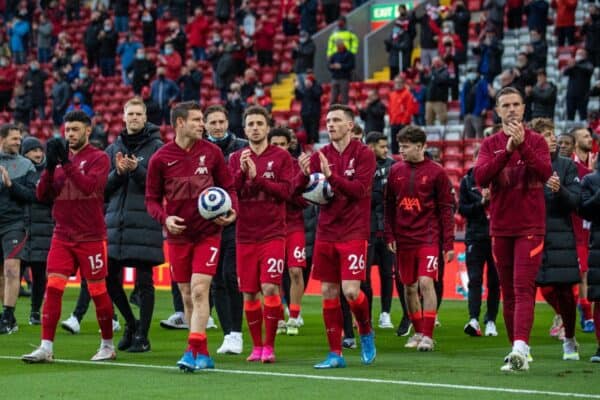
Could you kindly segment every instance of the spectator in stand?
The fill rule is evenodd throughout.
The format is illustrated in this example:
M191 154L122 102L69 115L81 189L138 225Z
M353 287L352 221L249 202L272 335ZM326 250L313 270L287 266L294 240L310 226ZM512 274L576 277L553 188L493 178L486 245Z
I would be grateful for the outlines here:
M238 10L236 11L235 16L236 22L238 26L243 28L244 32L250 37L254 36L256 29L256 19L257 19L255 11L251 8L248 0L244 0Z
M525 6L524 10L527 17L527 23L529 31L534 30L534 29L541 33L544 38L546 36L546 32L548 21L549 4L547 0L525 0Z
M317 32L318 29L317 24L317 20L318 4L317 0L298 0L298 12L300 15L300 29L306 31L311 35Z
M170 119L170 106L178 99L180 92L176 83L166 77L166 72L164 67L159 67L157 71L157 77L151 84L151 94L152 98L159 106L161 113L161 121L156 125L160 125L164 123L168 124Z
M81 57L78 53L72 55L70 63L62 70L66 73L67 82L72 83L79 75L80 69L84 67L83 61Z
M468 45L469 35L469 26L471 19L471 15L469 11L462 0L457 0L454 4L447 19L448 20L453 22L455 32L459 37L464 49L467 49Z
M523 8L523 0L507 0L507 25L508 29L515 30L513 29L518 29L522 26Z
M426 87L421 83L420 79L420 75L416 75L413 80L409 82L410 91L413 96L417 102L418 109L417 113L413 116L414 124L421 126L425 126L425 105Z
M282 28L284 35L289 36L294 36L298 35L300 31L299 22L299 17L294 11L290 11L290 12L286 14L282 20Z
M208 36L211 30L209 19L205 16L203 8L197 7L194 11L194 16L190 23L187 24L186 29L186 33L188 40L193 52L194 59L195 61L202 60L202 61L206 60L206 49L208 40Z
M225 24L229 21L230 17L231 8L231 4L230 0L216 0L215 15L220 24Z
M274 38L276 31L275 27L269 20L267 14L260 15L261 16L254 35L255 49L256 49L258 62L260 66L273 65L273 58Z
M467 73L467 78L464 83L460 95L460 114L464 127L463 134L464 138L482 138L486 114L490 106L487 81L479 75L476 68L470 68Z
M255 88L258 83L258 78L255 70L251 68L247 68L244 72L243 80L241 86L241 95L243 100L246 101L248 97L253 96Z
M576 0L552 0L550 4L552 8L556 9L556 20L555 18L556 33L558 42L558 46L573 45L575 44L575 14L578 1Z
M330 104L348 104L349 99L348 96L350 83L355 66L355 61L354 54L347 50L344 40L337 40L337 50L329 59L328 63L331 74L331 91Z
M440 57L435 57L432 62L431 72L423 74L422 78L427 87L426 93L425 116L426 125L433 125L436 120L442 125L446 125L448 119L447 112L448 92L451 80L447 67Z
M156 21L157 15L155 10L153 6L149 7L145 7L142 11L141 15L142 27L142 33L143 43L144 47L153 47L156 45L157 27Z
M369 91L363 107L360 111L360 117L364 122L364 131L369 133L374 131L379 132L384 132L385 124L384 118L387 110L385 106L379 97L377 90L371 89Z
M528 57L527 53L522 52L517 55L516 68L513 69L513 71L515 78L512 85L516 88L521 92L524 97L525 94L525 88L529 86L533 86L536 81L536 71ZM525 119L529 120L530 114L529 116L526 108L525 115L526 115Z
M301 108L300 113L303 126L307 136L307 143L311 144L319 142L319 127L321 111L321 104L320 99L323 92L321 86L316 80L313 74L306 74L304 78L297 76L295 84L295 98L301 102Z
M65 12L67 17L67 21L74 21L79 19L80 17L80 0L66 0L65 3Z
M173 81L177 81L180 75L182 64L182 59L179 53L175 51L173 44L171 42L167 42L164 47L164 54L158 56L159 66L164 67L166 71L167 78Z
M60 127L63 121L63 116L65 115L71 96L71 90L69 85L65 78L64 73L58 71L54 72L54 81L51 92L52 106L52 119L55 127Z
M129 0L114 0L113 3L115 19L115 30L120 33L127 32L129 29Z
M268 89L265 89L261 83L258 83L255 89L255 93L247 99L248 106L255 105L260 106L266 109L271 112L273 104Z
M72 100L68 107L66 111L67 113L73 111L78 110L82 111L91 118L95 115L91 105L83 103L83 97L80 93L76 93L72 96Z
M525 88L526 96L526 102L531 104L531 118L547 118L553 121L555 112L555 106L557 98L557 88L553 83L548 81L546 73L544 69L537 69L537 81L536 85L532 87L528 86Z
M47 63L51 60L52 50L53 32L54 28L51 21L42 13L40 16L39 23L33 25L33 29L37 32L37 47L38 61L43 64Z
M215 71L217 84L216 85L220 90L222 100L226 100L228 88L235 79L236 75L236 68L235 61L232 54L235 49L235 44L230 43L225 46L224 54L220 57Z
M419 110L419 106L416 100L405 83L404 79L400 73L394 79L394 90L389 94L388 109L389 120L391 126L392 148L392 153L397 155L399 149L397 139L396 137L398 132L407 125L411 124L413 116L417 114Z
M99 64L101 71L103 77L114 76L115 72L116 53L118 41L118 33L113 28L112 20L108 19L103 22L103 30L98 35L98 50Z
M0 56L4 56L8 58L11 58L12 54L11 55L10 47L3 32L0 32Z
M172 15L181 25L185 25L187 21L188 9L187 11L188 1L186 0L170 0L169 3L169 9Z
M314 62L316 47L307 31L301 31L297 42L292 51L292 57L294 60L294 71L302 85L304 82L304 78L309 70L312 70L314 66Z
M400 71L405 71L410 67L411 61L411 55L413 47L413 43L416 33L405 9L399 7L400 13L398 17L395 21L390 35L385 41L385 46L388 53L388 64L390 68L390 79L394 79Z
M479 56L478 71L482 76L484 76L488 83L492 83L494 79L502 70L502 57L504 50L502 43L497 39L494 29L486 29L485 38L477 47L473 48L473 53Z
M84 35L84 45L86 53L87 59L87 65L89 69L95 68L98 64L98 56L99 42L98 37L100 32L102 31L103 21L99 12L94 11L91 15L90 22L85 30Z
M103 115L99 113L94 116L93 121L93 125L92 130L90 136L90 144L95 147L104 150L108 145L108 139Z
M586 18L581 30L581 34L585 36L585 49L587 50L589 59L595 67L600 67L600 8L594 4L591 4L589 8L589 16Z
M157 102L152 99L151 95L151 91L148 86L144 86L141 90L141 96L144 102L146 109L147 122L151 123L158 126L162 125L162 116L160 107Z
M588 59L586 50L582 48L577 49L575 58L570 61L568 66L563 72L564 75L569 77L566 96L566 106L567 120L573 121L577 110L581 121L587 121L587 108L589 99L588 95L591 85L591 79L594 67L591 61Z
M185 67L182 68L181 75L177 81L178 84L181 88L182 95L181 98L182 101L193 101L200 102L200 90L203 77L202 71L198 70L196 62L192 60L188 60Z
M459 96L459 81L458 77L459 51L455 47L454 41L449 36L445 36L442 43L442 50L439 51L440 57L446 66L449 76L449 84L452 100L458 100ZM463 45L459 42L460 45Z
M496 34L499 38L503 38L504 22L504 12L506 0L485 0L483 4L483 9L488 11L487 18L488 27L493 28Z
M321 5L322 11L324 15L326 24L328 25L332 23L338 19L340 15L340 0L321 0Z
M14 89L17 77L17 71L15 67L11 64L10 59L6 56L0 54L0 112L10 110L9 105Z
M30 94L31 102L32 102L31 117L33 118L34 109L35 111L36 109L38 118L42 120L46 119L45 110L46 101L45 82L50 76L44 71L40 69L40 64L36 59L30 62L28 71L25 75L24 80L26 91Z
M146 54L144 48L137 49L135 59L132 63L128 72L131 76L132 85L134 93L137 94L141 93L142 87L149 85L151 79L155 73L155 63L148 59Z
M16 123L20 123L28 127L31 119L31 111L33 106L32 104L31 93L25 90L24 85L19 84L15 86L14 95L13 99L11 101L11 107L13 110L13 118Z
M421 63L426 67L430 66L434 57L438 55L436 35L440 32L439 25L439 16L437 7L428 4L426 7L426 12L420 17L414 17L415 22L421 26L419 40L421 48Z
M527 49L528 57L531 62L531 65L534 70L541 69L546 69L547 62L548 48L547 44L545 40L537 30L531 30L530 35L531 42Z
M359 41L356 35L352 31L348 30L346 17L343 16L338 19L336 28L332 34L328 37L327 57L331 57L338 49L338 41L342 41L346 48L351 54L356 55L358 51L359 45Z
M7 32L10 39L10 49L12 53L15 64L26 64L26 56L28 48L27 38L30 31L30 25L26 18L26 10L25 13L21 12L12 20L12 22L7 23Z
M243 114L246 107L246 104L241 95L241 88L239 83L235 82L230 85L227 95L227 100L225 104L225 107L227 111L229 130L235 134L239 138L245 138L245 135L243 127Z
M131 80L128 77L127 72L131 67L134 60L137 49L142 48L142 44L138 41L134 39L132 33L127 33L125 37L125 41L120 44L117 48L117 53L120 57L122 70L122 76L123 84L127 85L131 84Z
M454 25L452 21L444 21L442 25L442 30L439 36L440 39L438 45L438 53L444 60L444 55L452 54L453 61L458 67L458 64L465 64L467 55L466 49L463 45L461 39L458 34L455 33ZM447 43L452 44L448 49Z
M164 41L165 48L170 42L172 44L173 48L180 56L182 61L185 61L186 57L186 53L187 39L185 33L177 21L173 21L169 23L169 31Z

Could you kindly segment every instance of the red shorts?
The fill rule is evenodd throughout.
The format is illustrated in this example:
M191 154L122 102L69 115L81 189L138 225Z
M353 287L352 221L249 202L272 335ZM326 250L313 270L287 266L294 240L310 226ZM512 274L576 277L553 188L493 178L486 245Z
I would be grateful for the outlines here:
M397 265L401 282L406 285L410 285L416 283L419 277L429 277L435 280L437 279L438 269L438 264L439 248L436 246L427 246L409 250L398 250L396 255Z
M197 243L168 243L168 250L171 273L173 280L178 283L190 283L192 274L203 274L213 276L216 272L219 259L220 237L208 237Z
M288 268L293 267L306 268L306 250L305 248L306 244L305 235L304 231L296 231L288 233L286 240L286 265Z
M334 283L341 283L341 281L366 280L366 264L367 244L367 240L352 240L345 242L329 242L317 240L314 245L313 262L314 267L313 271L313 275L315 279L325 282Z
M238 243L236 246L236 257L239 288L240 292L249 293L257 293L261 291L261 284L268 283L280 285L282 280L282 275L284 270L285 250L285 241L282 239L274 239L265 242L253 243Z
M579 263L580 271L582 273L583 273L587 272L589 268L588 263L589 252L589 248L587 243L583 243L581 244L577 244L576 247L576 251Z
M51 244L47 259L47 273L55 273L70 276L75 274L78 268L82 277L91 281L104 279L107 275L107 246L106 241L80 242L67 242L52 238Z

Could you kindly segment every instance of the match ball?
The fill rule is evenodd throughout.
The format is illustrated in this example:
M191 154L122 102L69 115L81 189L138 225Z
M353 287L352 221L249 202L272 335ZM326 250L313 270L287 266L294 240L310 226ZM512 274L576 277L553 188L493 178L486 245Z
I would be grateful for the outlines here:
M332 199L334 194L331 186L322 173L311 173L308 184L302 195L305 199L312 203L321 205L326 204Z
M198 198L198 209L201 216L207 220L211 220L220 216L228 214L232 207L231 199L228 193L220 187L209 187L200 194Z

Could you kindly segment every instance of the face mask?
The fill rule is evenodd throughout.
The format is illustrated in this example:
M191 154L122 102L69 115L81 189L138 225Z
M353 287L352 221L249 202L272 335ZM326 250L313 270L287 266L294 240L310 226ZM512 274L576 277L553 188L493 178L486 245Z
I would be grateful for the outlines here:
M5 60L1 60L0 62L0 66L2 66L3 67L8 65L8 62Z
M39 68L39 66L34 64L31 64L30 67L31 70L34 71L38 70Z
M141 53L137 53L136 56L137 59L141 60L145 58L145 54L143 53L139 54Z
M467 75L467 79L471 81L475 81L477 78L477 74L473 72L472 73L468 73Z
M165 54L168 55L172 54L173 53L173 49L169 48L166 48L165 50Z
M146 15L142 16L142 21L145 22L151 22L152 20L152 19L151 15Z
M109 25L105 25L104 27L104 31L108 32L109 31L113 28Z
M576 55L575 57L575 61L578 62L583 61L585 58L582 56L580 56Z
M452 33L450 32L452 31L448 28L444 28L443 31L443 33L448 34Z
M307 40L307 38L305 37L300 37L299 40L300 43L305 43Z
M85 79L87 78L87 74L83 73L80 73L79 76L80 79Z
M258 87L255 91L255 95L258 97L260 97L264 95L264 90L262 89L258 89Z
M394 27L392 32L394 33L392 34L396 34L400 33L400 28L398 27Z

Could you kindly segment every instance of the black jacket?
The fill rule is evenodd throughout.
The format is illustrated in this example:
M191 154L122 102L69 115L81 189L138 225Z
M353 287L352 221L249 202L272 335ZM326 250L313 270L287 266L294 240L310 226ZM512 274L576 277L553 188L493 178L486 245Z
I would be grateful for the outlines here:
M98 54L99 58L106 58L115 59L118 42L118 34L113 28L109 31L101 31L105 34L103 36L98 38L99 46L98 50Z
M189 73L180 77L177 83L181 86L182 100L187 101L193 100L200 101L200 89L203 76L202 72L198 70L194 70Z
M301 115L306 116L316 116L316 118L320 118L321 108L321 103L320 99L322 94L322 88L320 84L316 82L309 88L299 89L295 89L295 98L301 101Z
M26 205L35 199L35 188L36 182L35 173L35 169L31 161L20 155L0 152L0 165L7 169L12 185L10 188L5 186L0 178L0 235L13 230L21 230L25 229L24 218Z
M99 32L102 30L102 21L98 19L98 21L91 23L86 29L84 33L84 45L88 50L93 51L97 50L99 44L98 37Z
M314 65L314 60L316 49L314 42L309 38L305 43L299 43L297 47L292 50L292 58L295 60L294 65L294 73L306 73L308 69L313 69Z
M50 76L44 71L40 69L34 70L29 69L24 77L24 81L26 85L26 91L31 94L32 105L36 106L45 104L46 98L45 86L45 82Z
M552 165L552 170L556 172L560 179L560 190L554 193L545 185L544 190L546 209L546 232L544 244L542 263L536 279L537 284L542 286L556 284L572 284L580 282L579 262L578 264L571 214L577 210L581 189L576 166L572 160L558 156L553 156Z
M360 111L360 115L361 119L365 122L365 128L364 130L366 134L372 131L382 132L383 133L385 125L384 117L386 113L386 107L378 98L372 102L365 108Z
M426 101L437 102L448 102L448 93L451 79L447 68L445 66L438 69L432 69L431 74L424 77L425 82L427 82L426 97Z
M25 223L28 234L28 239L24 248L21 254L21 259L25 264L30 263L46 263L54 226L54 222L52 216L52 204L42 203L35 199L25 207ZM37 183L46 165L45 160L43 162L34 166L36 171L33 176Z
M569 76L567 91L567 97L576 97L585 96L590 90L591 82L594 66L589 60L585 59L570 67L567 67L564 71L564 75Z
M477 186L473 174L473 167L468 172L462 179L460 184L459 203L458 211L466 220L466 228L465 241L468 243L478 241L490 240L489 227L489 222L484 204L482 204L482 196L481 192Z
M388 157L388 158L376 160L376 168L373 180L371 204L371 229L370 227L371 234L378 232L383 233L385 227L384 224L384 200L385 198L384 193L389 173L395 161Z
M243 115L246 105L246 104L241 98L236 100L228 100L225 105L228 112L228 118L229 130L234 133L237 137L244 138L245 136L243 125Z
M595 171L585 176L582 181L581 198L580 210L583 217L591 222L591 233L589 247L589 256L588 260L589 266L588 277L588 299L591 301L600 301L600 168Z
M600 40L597 39L600 37L600 15L595 15L597 16L592 16L592 21L588 24L583 24L581 31L582 35L585 35L585 47L588 52L593 51L600 51Z
M413 24L410 24L406 30L396 26L393 28L399 30L396 32L392 31L389 36L384 42L386 50L388 53L388 64L392 67L401 67L399 60L399 54L402 53L404 57L408 56L410 59L410 53L413 47L413 42L415 35Z
M553 83L550 82L543 88L537 85L533 87L529 99L531 102L532 118L536 118L540 117L553 119L555 112L555 106L557 98L557 88Z
M313 253L316 236L316 231L318 219L319 210L319 206L313 204L309 204L303 211L304 224L305 228L305 241L306 256L307 260L312 260Z
M335 53L331 56L329 60L329 65L337 63L341 65L341 69L335 69L329 68L331 73L331 79L347 80L351 80L353 71L355 67L355 56L348 49L343 51L339 51Z
M145 189L147 168L151 157L163 144L160 139L160 128L148 122L134 143L124 130L106 150L111 162L111 167L105 191L105 197L107 204L105 218L108 234L108 258L120 261L132 261L132 267L137 262L154 265L162 263L164 259L162 227L147 212L145 205ZM115 155L118 153L134 155L138 158L139 162L136 170L125 175L118 175L115 165Z

